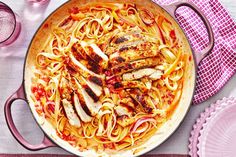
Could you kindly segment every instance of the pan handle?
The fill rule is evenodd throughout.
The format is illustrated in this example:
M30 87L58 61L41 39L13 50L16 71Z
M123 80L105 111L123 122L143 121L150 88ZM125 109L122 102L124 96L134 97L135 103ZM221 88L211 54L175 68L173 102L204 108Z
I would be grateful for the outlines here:
M34 151L44 149L50 147L57 146L49 140L44 134L44 137L42 143L37 145L33 145L29 143L24 139L17 129L14 123L12 118L11 107L13 102L18 99L26 100L25 94L24 93L23 84L22 84L19 89L8 98L5 104L4 110L5 114L6 121L9 128L12 134L19 143L24 147L29 150Z
M190 8L197 13L197 14L201 19L206 27L208 33L209 41L208 46L200 52L197 52L195 53L196 59L197 64L199 64L203 58L205 58L210 52L213 49L214 45L214 34L211 26L210 23L204 14L196 5L191 2L187 0L181 0L181 1L173 3L169 5L163 7L171 14L172 18L173 17L177 20L175 16L175 13L178 8L182 6L186 6Z

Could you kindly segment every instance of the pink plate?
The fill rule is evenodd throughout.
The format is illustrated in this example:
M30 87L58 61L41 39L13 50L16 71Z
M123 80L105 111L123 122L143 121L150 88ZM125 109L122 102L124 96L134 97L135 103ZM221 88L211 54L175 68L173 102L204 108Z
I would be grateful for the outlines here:
M210 107L207 107L204 112L201 113L199 118L197 119L195 124L193 126L193 130L191 131L191 135L189 139L189 147L188 145L189 151L189 155L192 157L198 157L197 153L198 149L197 148L197 144L199 143L198 139L200 135L200 132L202 128L204 123L205 123L207 118L210 117L211 113L215 111L215 109L219 106L221 102L226 101L230 99L233 99L231 98L224 98L221 100L219 100L215 103L210 105Z
M226 101L222 101L216 108L214 112L212 112L210 116L206 119L206 123L203 124L203 128L200 132L199 140L198 138L199 144L196 146L198 147L198 151L197 153L199 157L232 157L236 156L236 103L236 99L231 98Z

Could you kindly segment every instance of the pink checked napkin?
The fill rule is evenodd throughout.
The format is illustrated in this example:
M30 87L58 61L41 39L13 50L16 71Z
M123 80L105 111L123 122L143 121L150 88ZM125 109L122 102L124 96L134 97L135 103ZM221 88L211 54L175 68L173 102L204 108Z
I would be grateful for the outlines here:
M193 101L193 104L197 104L204 101L218 92L234 74L236 71L236 24L225 9L223 7L218 0L193 0L191 1L199 7L203 12L210 22L213 28L215 40L215 44L214 48L210 54L205 58L202 61L198 67L197 80L197 84L195 93ZM198 52L207 46L208 40L208 36L205 27L199 17L190 9L186 7L182 7L177 10L176 16L179 22L189 39L193 49ZM152 0L160 5L172 3L177 1L175 0Z

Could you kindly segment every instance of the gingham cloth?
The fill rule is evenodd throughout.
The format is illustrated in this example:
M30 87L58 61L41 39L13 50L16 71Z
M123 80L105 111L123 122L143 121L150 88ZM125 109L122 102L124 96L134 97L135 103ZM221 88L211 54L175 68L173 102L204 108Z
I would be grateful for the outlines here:
M215 42L214 48L206 58L204 58L198 67L197 78L197 83L196 90L194 95L193 104L197 104L204 101L218 92L234 74L236 71L236 24L227 11L223 7L218 0L193 0L191 1L199 7L203 12L210 22L214 32ZM185 32L189 39L191 44L192 48L198 52L207 46L208 40L208 36L205 27L199 17L190 9L186 7L181 7L176 11L176 16L181 26ZM175 2L175 0L152 0L159 4L167 4Z

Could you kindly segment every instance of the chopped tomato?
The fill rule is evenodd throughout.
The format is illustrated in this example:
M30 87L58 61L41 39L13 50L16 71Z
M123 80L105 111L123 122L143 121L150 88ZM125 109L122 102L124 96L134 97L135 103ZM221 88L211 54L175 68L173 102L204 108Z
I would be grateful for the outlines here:
M38 85L38 87L34 86L31 88L31 91L34 93L36 100L40 100L41 97L46 95L45 90L44 90L42 85Z
M78 7L74 7L70 9L69 8L69 13L71 13L75 14L79 12L79 8Z
M106 143L108 144L104 144L104 148L112 149L116 148L115 147L113 143Z
M38 89L38 88L34 86L32 88L31 86L31 90L34 94Z
M45 90L41 88L39 88L37 92L39 96L44 96L45 94Z
M43 76L42 78L45 82L49 82L50 80L50 78L46 76Z
M174 30L171 30L170 33L170 37L175 40L176 39L176 35Z

